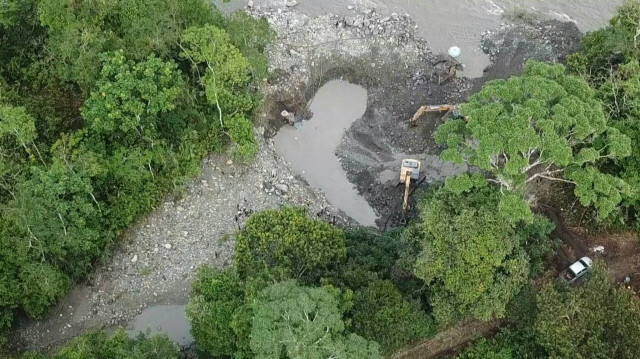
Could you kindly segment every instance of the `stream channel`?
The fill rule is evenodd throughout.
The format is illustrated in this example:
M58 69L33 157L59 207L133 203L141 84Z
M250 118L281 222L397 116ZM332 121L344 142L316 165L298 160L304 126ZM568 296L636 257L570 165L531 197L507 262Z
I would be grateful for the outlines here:
M582 32L594 30L606 24L609 19L623 0L405 0L298 0L295 10L310 16L315 16L330 13L346 16L355 16L365 9L374 9L385 17L392 13L409 14L416 23L416 34L427 41L431 50L435 53L445 53L451 45L461 47L462 55L458 60L465 66L463 75L472 78L481 77L485 68L490 64L489 57L479 47L482 31L492 31L499 27L501 23L510 22L503 17L515 14L526 14L534 18L574 22ZM291 10L286 5L289 0L253 0L255 6L264 6ZM230 2L218 4L223 11L228 12L239 9L247 4L249 0L230 0Z

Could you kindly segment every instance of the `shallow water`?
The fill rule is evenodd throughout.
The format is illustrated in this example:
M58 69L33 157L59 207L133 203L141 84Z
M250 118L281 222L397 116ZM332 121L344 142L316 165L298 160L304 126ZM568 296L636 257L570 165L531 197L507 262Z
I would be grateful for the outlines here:
M401 14L409 14L416 22L418 35L428 41L433 52L446 52L449 47L456 46L461 47L462 55L459 59L465 66L464 75L468 77L480 77L485 67L490 64L488 56L478 48L482 32L495 29L505 22L503 16L518 10L524 10L548 19L555 19L575 22L581 31L585 32L604 26L623 0L298 0L297 10L309 15L320 15L328 12L343 15L355 14L357 10L374 7L379 14L388 15L394 12ZM253 0L257 7L267 5L285 7L287 0ZM228 4L223 5L228 8L237 8L248 2L247 0L233 0ZM347 10L349 5L355 6L355 10Z
M139 333L144 332L148 330L152 333L159 333L166 334L172 340L182 346L188 345L194 342L190 332L190 325L186 317L185 312L186 306L182 305L159 305L146 308L142 313L135 317L126 330L129 335L133 337Z
M328 201L364 226L374 226L377 216L371 207L348 180L340 162L335 152L345 132L353 122L364 114L367 104L367 91L362 87L343 81L336 80L329 82L319 89L309 106L313 116L310 120L302 122L297 127L285 126L279 131L274 140L276 151L287 161L291 163L292 168L306 179L309 184L323 191Z

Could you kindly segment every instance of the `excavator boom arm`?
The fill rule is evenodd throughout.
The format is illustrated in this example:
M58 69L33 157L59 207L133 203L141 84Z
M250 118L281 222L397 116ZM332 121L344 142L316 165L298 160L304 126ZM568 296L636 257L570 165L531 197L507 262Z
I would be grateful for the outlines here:
M441 105L429 105L421 106L416 112L410 120L410 125L415 126L420 117L421 117L426 113L432 113L436 112L438 113L451 111L456 109L458 107L454 105L443 104Z

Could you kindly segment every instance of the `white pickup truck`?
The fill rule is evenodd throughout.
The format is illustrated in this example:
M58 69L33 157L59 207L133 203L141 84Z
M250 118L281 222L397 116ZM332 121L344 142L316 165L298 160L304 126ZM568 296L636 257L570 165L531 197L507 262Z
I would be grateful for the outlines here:
M560 280L569 284L574 283L578 279L588 272L592 265L592 260L587 257L583 257L577 261L570 266L560 274L559 278Z

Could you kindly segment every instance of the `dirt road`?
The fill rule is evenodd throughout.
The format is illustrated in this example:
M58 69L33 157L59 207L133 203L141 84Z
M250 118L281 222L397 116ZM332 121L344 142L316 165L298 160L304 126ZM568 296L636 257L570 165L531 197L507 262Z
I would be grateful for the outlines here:
M433 337L405 350L401 350L391 357L391 359L433 359L442 357L458 350L470 342L480 337L495 334L502 323L498 320L494 320L489 322L471 321L465 321L454 326L446 330L440 332Z

